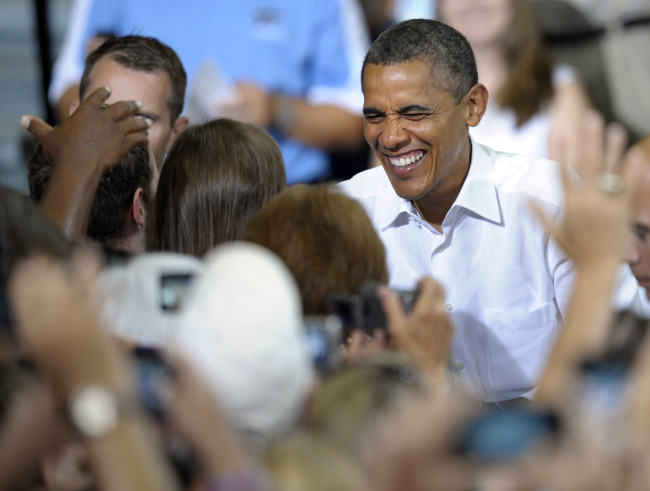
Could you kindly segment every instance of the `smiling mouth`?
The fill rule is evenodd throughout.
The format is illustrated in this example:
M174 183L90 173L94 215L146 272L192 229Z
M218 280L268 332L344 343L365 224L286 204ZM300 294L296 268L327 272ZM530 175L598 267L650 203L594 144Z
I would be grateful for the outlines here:
M421 151L414 153L410 156L398 158L388 157L390 164L398 168L403 168L409 165L419 161L424 156L425 152Z

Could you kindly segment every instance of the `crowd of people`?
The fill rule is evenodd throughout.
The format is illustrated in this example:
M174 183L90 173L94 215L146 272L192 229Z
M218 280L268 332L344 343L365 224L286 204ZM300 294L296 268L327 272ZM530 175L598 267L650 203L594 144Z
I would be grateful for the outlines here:
M19 124L39 141L28 162L30 197L0 187L0 489L16 490L413 491L454 490L644 490L650 488L650 336L646 336L650 298L650 135L629 146L626 130L593 110L573 68L551 63L535 27L531 5L525 0L437 0L421 11L436 19L398 20L406 2L384 2L368 23L375 40L369 45L363 16L372 6L355 0L248 1L190 9L170 0L151 2L76 0L71 28L52 87L62 120L54 128L35 115L24 115ZM356 146L363 134L376 165L343 182L328 182L327 149ZM195 31L178 31L178 22L197 26Z

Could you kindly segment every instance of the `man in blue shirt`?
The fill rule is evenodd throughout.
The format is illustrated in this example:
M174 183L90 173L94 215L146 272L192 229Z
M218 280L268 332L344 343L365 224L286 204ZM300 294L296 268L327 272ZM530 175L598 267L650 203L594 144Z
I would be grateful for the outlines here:
M358 76L367 45L367 39L360 9L353 0L242 0L237 2L205 1L191 7L176 0L78 0L75 6L76 23L72 23L60 57L55 67L50 96L56 101L62 98L65 113L75 89L68 86L78 81L87 46L94 36L108 33L119 36L135 33L159 39L177 52L188 74L188 100L191 105L193 94L202 92L201 85L206 79L196 76L207 70L221 77L224 90L231 89L232 96L203 108L209 117L226 116L266 127L278 141L286 164L288 183L316 181L329 175L329 162L324 151L339 147L356 147L364 140L361 111L363 100Z

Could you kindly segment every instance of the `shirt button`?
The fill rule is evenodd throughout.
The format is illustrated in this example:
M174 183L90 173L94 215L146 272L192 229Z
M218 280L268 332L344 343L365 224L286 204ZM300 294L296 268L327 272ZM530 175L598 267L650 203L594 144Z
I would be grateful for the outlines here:
M450 303L449 302L446 306L446 308L448 311L452 311L453 309L453 305Z
M444 250L446 248L442 245L436 248L437 253L438 252L440 252Z
M461 361L457 363L457 368L462 370L464 367L464 363Z

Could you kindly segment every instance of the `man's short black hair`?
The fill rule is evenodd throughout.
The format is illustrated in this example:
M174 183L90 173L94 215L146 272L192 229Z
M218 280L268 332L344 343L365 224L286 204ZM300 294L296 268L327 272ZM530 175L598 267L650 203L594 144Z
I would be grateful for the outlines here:
M415 19L402 22L391 27L381 34L371 47L364 60L361 76L363 81L365 67L368 63L385 66L417 60L427 63L431 66L432 81L440 89L451 93L458 103L467 91L478 82L478 72L473 52L467 39L456 30L438 21L422 19Z
M132 36L125 36L108 40L93 52L88 55L79 88L80 101L85 96L89 85L91 72L100 59L108 55L117 63L123 67L135 70L150 72L161 70L168 74L171 84L171 93L168 100L168 106L170 114L170 125L173 127L175 121L182 113L187 82L186 73L178 56L173 49L152 37Z
M153 172L148 147L139 146L133 149L123 157L115 167L103 173L100 179L93 203L89 219L87 234L88 238L107 245L111 240L120 238L127 219L127 214L133 202L133 196L139 187L143 190L142 201L145 205L150 203L152 198L152 186ZM40 203L54 166L52 158L46 153L41 145L37 144L28 164L28 178L31 198Z

